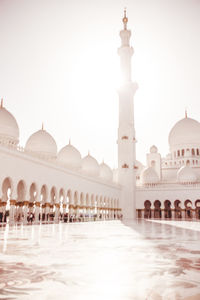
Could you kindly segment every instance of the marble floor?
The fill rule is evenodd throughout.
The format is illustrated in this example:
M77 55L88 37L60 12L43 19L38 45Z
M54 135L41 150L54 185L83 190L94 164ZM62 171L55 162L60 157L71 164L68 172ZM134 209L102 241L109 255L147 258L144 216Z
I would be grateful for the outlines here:
M69 224L64 223L60 224L17 226L12 227L6 226L0 228L0 299L14 299L27 300L31 299L48 300L54 299L93 300L161 300L200 299L200 222L164 221L142 221L127 223L116 221L79 223Z

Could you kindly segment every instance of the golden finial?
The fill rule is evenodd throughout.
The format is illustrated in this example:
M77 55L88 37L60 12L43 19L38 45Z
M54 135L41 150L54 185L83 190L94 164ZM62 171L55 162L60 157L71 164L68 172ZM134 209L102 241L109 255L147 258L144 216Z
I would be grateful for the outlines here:
M44 123L42 121L42 130L44 130Z
M124 16L122 20L124 25L124 30L128 29L127 28L128 19L126 15L126 6L124 9Z
M187 109L185 109L185 118L187 118Z
M3 98L1 98L1 106L0 107L3 108Z

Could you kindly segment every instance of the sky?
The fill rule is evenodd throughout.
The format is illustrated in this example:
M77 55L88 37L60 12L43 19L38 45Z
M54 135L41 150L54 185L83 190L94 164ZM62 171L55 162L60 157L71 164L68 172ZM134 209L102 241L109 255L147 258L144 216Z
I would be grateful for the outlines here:
M83 158L88 152L97 159L100 164L103 159L113 168L117 166L118 95L117 90L119 83L119 57L116 50L120 45L119 32L122 28L123 7L127 7L128 27L132 32L131 41L134 51L132 62L133 81L137 81L139 88L134 98L135 116L135 124L137 143L137 159L144 163L146 162L146 154L154 143L163 157L169 152L168 139L168 134L175 123L184 117L186 108L190 117L200 121L200 0L92 0L0 0L0 97L4 97L4 106L16 117L20 130L20 145L24 146L29 136L41 128L43 121L45 129L55 138L59 151L71 138L71 143L79 150Z

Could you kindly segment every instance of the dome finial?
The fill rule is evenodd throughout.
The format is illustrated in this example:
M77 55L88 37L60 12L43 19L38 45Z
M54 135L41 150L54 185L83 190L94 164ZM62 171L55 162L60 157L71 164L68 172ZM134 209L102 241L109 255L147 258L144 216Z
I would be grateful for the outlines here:
M88 149L88 156L90 156L90 151Z
M1 98L1 106L0 107L3 108L3 98Z
M42 121L42 130L44 130L44 123Z
M187 118L187 107L185 110L185 118Z
M71 145L71 138L69 138L69 145Z
M127 28L128 19L126 13L126 6L124 9L124 16L122 20L124 25L124 30L128 29Z

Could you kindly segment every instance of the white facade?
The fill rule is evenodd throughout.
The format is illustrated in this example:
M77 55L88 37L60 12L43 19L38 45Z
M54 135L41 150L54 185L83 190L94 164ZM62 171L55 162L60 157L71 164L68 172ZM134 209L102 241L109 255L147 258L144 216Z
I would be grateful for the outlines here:
M200 217L200 123L186 116L176 123L169 134L169 143L170 153L163 159L156 146L152 146L147 156L146 167L136 160L136 142L134 122L134 96L137 89L137 84L132 82L131 75L131 58L134 52L129 43L131 35L131 31L127 29L128 18L125 10L123 21L124 29L120 31L121 45L118 51L121 66L122 84L118 91L119 97L118 157L118 169L112 171L106 163L99 164L96 159L89 154L82 158L80 153L70 142L59 151L53 137L43 128L33 133L27 141L24 149L19 147L19 128L14 116L3 107L3 100L0 109L0 163L1 167L0 178L0 221L5 217L6 209L10 209L9 218L10 224L18 221L26 223L28 214L34 213L36 224L42 218L44 222L49 220L50 215L54 215L54 221L58 222L61 213L78 218L86 218L95 217L95 219L110 219L117 218L122 214L127 219L134 219L135 217L160 218Z
M137 208L137 215L140 217L149 217L164 218L177 217L195 218L200 219L200 138L200 124L198 121L188 118L186 113L185 118L184 118L177 122L171 130L169 134L169 146L170 152L166 157L162 158L155 146L150 147L150 153L147 154L147 167L140 171L140 174L137 178L136 204Z

